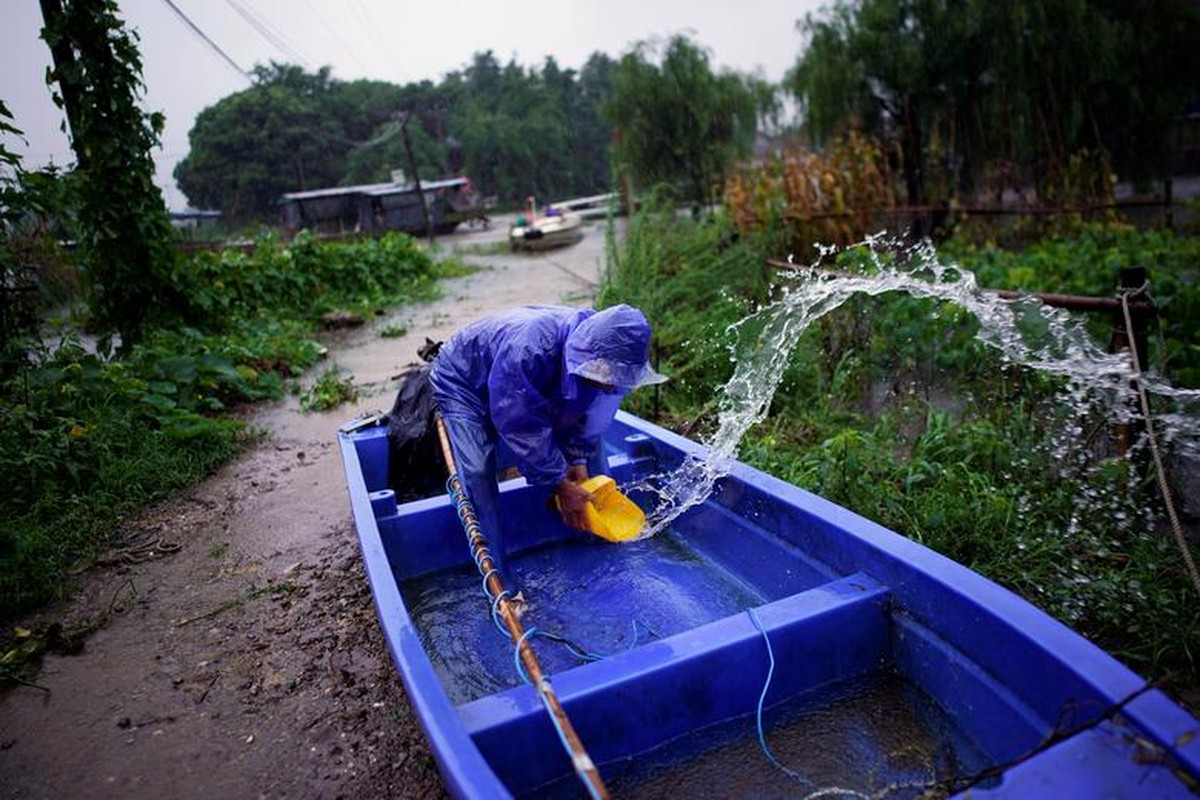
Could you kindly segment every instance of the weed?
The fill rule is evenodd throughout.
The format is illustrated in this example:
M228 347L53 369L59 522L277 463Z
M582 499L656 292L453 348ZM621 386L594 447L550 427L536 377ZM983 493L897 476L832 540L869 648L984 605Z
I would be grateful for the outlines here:
M272 583L252 590L248 596L251 598L285 596L306 591L307 586L290 580L286 580L278 583Z
M450 278L463 277L478 271L479 267L464 260L459 253L453 253L438 260L436 267L436 273L439 278ZM464 252L491 255L510 251L507 243L499 243L499 246L472 246L464 249Z
M338 367L330 367L321 374L311 388L300 395L300 409L306 412L320 412L330 410L346 402L357 400L358 392L351 377L342 378Z

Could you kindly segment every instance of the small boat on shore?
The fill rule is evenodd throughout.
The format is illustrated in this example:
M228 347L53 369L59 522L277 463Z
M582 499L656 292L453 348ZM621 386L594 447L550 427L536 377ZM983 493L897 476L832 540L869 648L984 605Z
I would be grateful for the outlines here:
M460 797L583 797L579 776L590 767L604 779L601 789L585 785L593 797L731 797L803 796L822 791L841 797L968 796L972 798L1189 798L1200 781L1200 723L1163 693L1078 634L1004 588L918 544L821 498L740 463L731 464L708 496L655 535L619 545L571 531L521 477L502 482L501 510L510 538L509 562L528 602L516 648L497 618L497 599L486 594L453 497L441 495L398 504L388 478L386 427L363 419L343 426L338 438L363 559L386 640L450 794ZM654 483L707 455L704 447L621 411L604 439L611 475L647 511L653 510ZM536 653L542 674L532 679L518 655L523 645ZM544 698L551 687L570 729Z
M582 217L578 214L559 210L549 205L542 216L537 216L534 198L528 198L526 211L519 215L509 232L510 247L514 250L537 251L567 246L579 242L583 237Z

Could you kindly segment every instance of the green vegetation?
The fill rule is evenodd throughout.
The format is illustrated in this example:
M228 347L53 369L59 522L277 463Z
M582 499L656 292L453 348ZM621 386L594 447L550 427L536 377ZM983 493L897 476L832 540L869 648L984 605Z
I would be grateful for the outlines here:
M614 158L620 170L637 176L648 184L678 186L679 198L701 206L713 203L723 175L735 159L749 155L756 131L760 108L766 116L776 109L773 91L762 81L729 72L713 74L707 54L685 37L676 36L666 45L661 64L650 63L648 45L639 46L621 59L616 70L612 95L605 108L606 115L622 134L614 146Z
M153 330L120 357L95 349L73 333L50 345L34 338L21 341L22 361L9 364L0 383L0 483L10 488L0 499L0 618L5 618L64 593L71 565L114 546L123 518L177 488L197 482L254 437L227 413L240 404L283 397L287 383L318 362L323 349L312 337L318 315L331 308L374 308L434 298L442 271L412 240L400 234L348 244L324 244L304 235L286 246L270 235L259 239L250 252L227 250L180 262L177 282L189 295L195 325ZM348 388L335 377L319 379L313 409L324 408Z
M176 180L194 206L219 209L232 221L275 221L279 195L307 188L386 181L394 170L413 171L403 141L407 134L418 174L427 179L457 173L469 174L478 187L508 204L521 205L528 196L546 199L606 193L613 183L609 149L616 128L626 131L616 149L619 166L644 185L667 181L697 203L710 202L733 157L748 155L759 118L772 118L778 110L774 89L764 81L730 72L713 73L705 51L684 37L674 37L666 48L661 65L650 63L648 45L637 46L619 62L595 52L579 71L561 69L551 57L538 69L526 69L512 62L502 66L491 52L477 53L465 71L449 73L437 86L428 82L400 86L375 81L337 82L325 68L311 74L294 65L273 64L254 69L254 86L222 99L199 115L190 134L191 150L175 169Z
M1100 416L1078 417L1060 397L1056 380L1007 363L975 338L974 319L957 307L894 294L852 299L805 331L793 353L767 419L751 429L741 444L741 458L927 545L1005 585L1096 641L1150 678L1174 673L1176 689L1200 686L1200 666L1192 644L1200 630L1195 594L1171 536L1162 532L1162 506L1151 471L1115 456L1104 444L1109 426ZM751 357L730 327L779 291L760 265L778 252L772 240L735 237L730 221L721 217L698 224L650 211L632 219L624 248L614 248L600 303L627 302L641 306L655 324L654 356L672 381L629 398L632 410L699 437L715 429L720 387L733 371L729 356ZM1015 254L958 242L948 244L941 255L979 273L981 286L1113 295L1118 267L1136 263L1149 267L1155 296L1162 300L1165 349L1172 377L1189 379L1199 366L1194 305L1200 300L1200 240L1115 226L1086 226ZM852 269L855 252L846 252L839 266ZM1081 425L1082 434L1069 435L1070 425Z
M1151 366L1169 375L1176 385L1200 389L1200 291L1196 290L1200 276L1200 237L1180 236L1161 230L1142 230L1116 223L1112 224L1073 224L1060 234L1035 243L1018 253L959 241L948 242L944 250L977 273L981 285L996 288L1094 296L1112 295L1117 274L1122 267L1138 265L1150 268L1150 295L1160 310L1160 335L1151 336ZM1107 318L1092 319L1097 335L1108 335Z
M224 98L199 114L190 134L190 152L176 167L175 178L193 206L222 210L229 220L275 222L281 193L332 186L388 181L397 168L412 177L404 136L411 142L416 170L423 180L465 173L485 192L515 206L531 195L546 199L607 192L612 178L607 153L612 129L600 119L600 107L610 91L614 61L595 53L579 71L562 69L549 57L540 69L521 68L514 60L502 66L490 51L476 54L465 71L448 73L436 86L428 81L400 86L378 81L337 81L325 67L312 74L295 65L273 64L254 69L254 86Z
M190 133L190 152L175 168L175 176L182 191L196 207L219 209L233 220L276 220L278 199L282 193L337 185L349 169L348 159L358 146L371 140L376 131L392 123L403 101L400 87L377 81L340 82L333 80L327 67L310 74L297 66L274 64L254 68L254 86L224 98L199 114ZM424 158L417 163L422 170L431 170L434 165ZM396 161L392 168L407 167L407 161ZM373 180L387 180L386 170L382 176L370 175ZM418 146L416 151L424 155L427 148Z
M346 402L352 402L359 396L352 377L343 377L340 368L332 367L323 372L311 388L301 394L299 403L302 411L309 412L331 410Z
M1187 0L1164 0L1152 4L1154 25L1146 25L1147 5L1086 0L1055 3L1021 0L1000 4L977 0L949 3L905 3L894 0L837 1L801 23L809 44L785 83L804 109L815 144L823 144L852 128L891 139L901 156L906 202L915 205L1012 189L1034 188L1042 201L1070 204L1110 195L1109 172L1139 182L1169 175L1172 128L1186 104L1195 101L1200 55L1194 44L1200 34L1200 8Z
M141 340L151 326L172 322L182 300L171 276L174 263L173 234L159 188L155 185L151 150L157 146L165 120L161 113L146 114L137 103L142 86L140 53L116 14L116 4L102 0L46 0L42 4L46 25L42 34L54 57L55 67L46 80L58 82L55 100L66 112L76 159L76 207L81 232L80 243L92 320L104 334L119 333L122 348L129 348Z
M431 290L432 261L412 238L394 233L380 237L332 246L303 231L284 248L275 234L268 232L258 238L250 252L230 249L200 254L182 266L176 280L188 294L190 322L224 329L257 316L262 309L270 309L302 319L315 320L323 313L338 310L367 311L424 298Z
M408 330L405 326L389 325L380 330L380 336L383 338L400 338L408 334Z

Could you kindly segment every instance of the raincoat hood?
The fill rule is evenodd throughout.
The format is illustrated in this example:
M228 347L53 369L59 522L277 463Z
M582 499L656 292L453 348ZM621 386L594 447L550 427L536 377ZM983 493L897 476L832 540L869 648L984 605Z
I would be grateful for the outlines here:
M582 320L566 339L564 350L565 365L570 374L627 391L643 386L661 383L668 379L651 368L647 360L651 334L651 327L641 310L622 304L604 309Z

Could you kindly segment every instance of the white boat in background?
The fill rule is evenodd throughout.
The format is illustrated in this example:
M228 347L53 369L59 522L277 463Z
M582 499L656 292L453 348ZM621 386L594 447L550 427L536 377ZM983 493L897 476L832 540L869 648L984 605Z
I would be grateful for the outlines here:
M577 243L583 237L582 219L580 215L559 210L551 206L547 206L545 213L539 217L536 210L535 198L531 197L527 199L527 211L518 216L515 224L510 228L509 237L511 248L515 250L543 250L570 245Z

